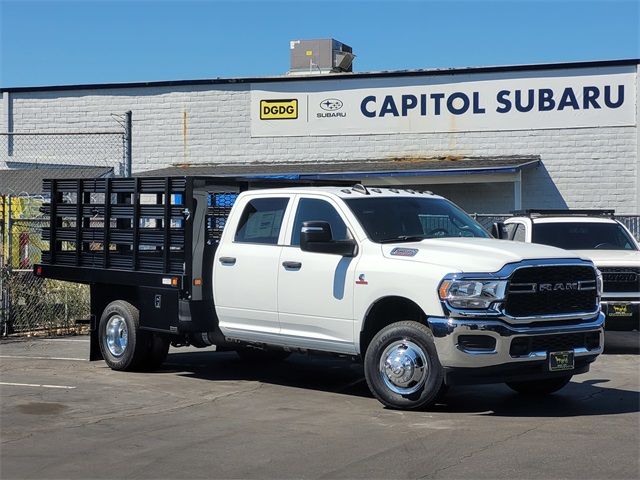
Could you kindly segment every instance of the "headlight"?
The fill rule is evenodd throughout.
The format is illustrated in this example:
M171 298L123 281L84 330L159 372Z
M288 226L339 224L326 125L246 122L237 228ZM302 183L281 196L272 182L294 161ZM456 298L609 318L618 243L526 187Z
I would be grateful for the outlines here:
M501 281L489 280L485 281L467 280L444 280L439 287L439 295L441 300L445 301L454 308L469 309L488 309L494 301L504 300L507 281Z
M597 295L600 299L603 293L603 276L599 269L596 268L596 281Z

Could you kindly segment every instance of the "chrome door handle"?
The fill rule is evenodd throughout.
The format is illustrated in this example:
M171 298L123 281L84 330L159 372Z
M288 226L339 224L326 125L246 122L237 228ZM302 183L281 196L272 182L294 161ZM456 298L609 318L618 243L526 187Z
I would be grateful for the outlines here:
M301 268L302 264L301 262L287 261L286 261L282 263L282 266L286 269L291 269L298 270Z
M220 263L224 265L234 265L236 262L236 258L234 257L220 257L219 260Z

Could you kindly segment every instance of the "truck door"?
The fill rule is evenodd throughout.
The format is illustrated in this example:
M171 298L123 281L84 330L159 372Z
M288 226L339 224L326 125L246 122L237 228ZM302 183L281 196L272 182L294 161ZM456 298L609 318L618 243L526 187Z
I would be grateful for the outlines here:
M281 335L290 338L290 343L299 347L348 353L355 353L353 325L353 300L354 274L357 257L349 258L331 254L304 252L299 247L301 226L304 221L327 221L331 225L333 238L337 240L352 238L347 224L342 215L333 203L323 198L299 197L295 215L289 229L278 267L278 304Z
M224 233L223 240L216 251L214 270L214 298L220 326L224 334L230 337L252 341L268 341L268 336L279 334L279 327L277 309L277 280L282 243L280 239L285 233L281 231L285 213L290 199L287 195L249 199L244 205L238 205L243 211L237 222L227 225L232 231Z

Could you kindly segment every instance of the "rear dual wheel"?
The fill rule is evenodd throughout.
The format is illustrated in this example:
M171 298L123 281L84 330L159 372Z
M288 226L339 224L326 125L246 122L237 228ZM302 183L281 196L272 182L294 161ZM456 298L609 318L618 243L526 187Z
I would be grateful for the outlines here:
M164 361L168 353L170 340L167 336L153 332L139 330L139 310L128 302L119 300L109 303L103 312L99 325L99 343L102 355L108 366L115 370L141 370L158 368Z

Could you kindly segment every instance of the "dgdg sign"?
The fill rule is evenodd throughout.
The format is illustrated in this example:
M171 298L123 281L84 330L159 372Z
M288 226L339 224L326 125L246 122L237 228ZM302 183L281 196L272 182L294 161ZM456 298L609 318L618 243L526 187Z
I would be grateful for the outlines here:
M636 65L617 65L588 68L555 68L497 72L467 73L463 71L450 75L434 75L379 77L336 77L330 80L308 79L291 82L273 82L251 86L251 135L255 137L373 135L471 132L475 131L530 130L633 126L636 122L637 84ZM270 121L277 119L291 119L287 121Z
M298 103L297 99L284 99L280 100L260 100L260 119L263 120L286 119L298 119Z

